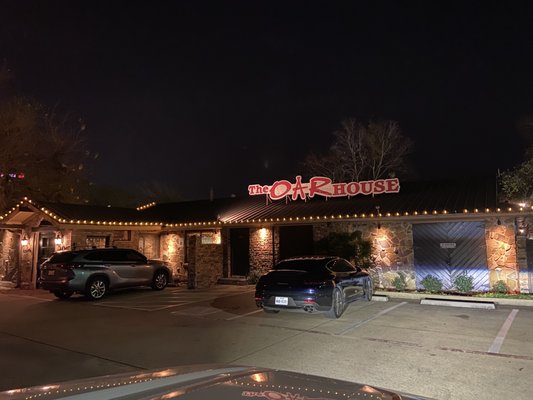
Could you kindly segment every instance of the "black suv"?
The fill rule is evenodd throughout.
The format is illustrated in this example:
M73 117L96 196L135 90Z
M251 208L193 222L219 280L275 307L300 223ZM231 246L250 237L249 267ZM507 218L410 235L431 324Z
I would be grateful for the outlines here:
M94 300L102 298L109 290L137 286L150 286L155 290L163 290L172 278L172 271L162 261L149 260L142 254L134 250L129 249L107 248L105 249L98 249L67 251L55 253L41 265L40 284L43 289L48 290L61 299L68 298L75 293L80 293Z

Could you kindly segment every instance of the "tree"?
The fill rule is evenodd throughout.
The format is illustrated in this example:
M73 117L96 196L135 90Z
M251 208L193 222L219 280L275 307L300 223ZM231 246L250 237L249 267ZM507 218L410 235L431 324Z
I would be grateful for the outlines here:
M343 121L340 130L334 132L334 141L327 154L322 155L310 154L303 163L303 168L308 175L322 175L330 177L335 181L347 181L374 180L396 175L407 170L406 157L411 152L413 145L411 140L403 136L397 122L393 121L371 121L364 125L352 118Z
M0 209L4 209L19 200L24 196L37 200L64 202L83 202L85 189L85 161L94 156L85 148L83 134L85 126L81 121L59 116L54 110L50 110L34 101L24 97L14 97L0 100Z
M364 238L361 231L355 231L351 233L346 233L332 232L327 236L315 242L315 253L321 255L338 256L350 260L358 266L367 269L376 265L372 251L373 250L371 241Z
M518 127L519 132L526 142L525 161L518 165L513 169L502 173L499 178L500 184L500 190L503 200L519 203L533 203L533 117L525 117L519 122Z

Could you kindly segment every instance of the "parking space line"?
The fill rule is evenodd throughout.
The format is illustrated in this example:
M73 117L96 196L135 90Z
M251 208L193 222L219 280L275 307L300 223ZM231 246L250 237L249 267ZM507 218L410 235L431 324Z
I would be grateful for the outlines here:
M262 312L263 310L261 309L257 309L259 310L254 310L254 311L232 317L226 319L226 321L236 320L237 319L250 315Z
M373 320L378 318L395 309L406 304L409 304L406 302L401 302L380 312L374 316L365 320L356 323L348 327L335 335L337 336L341 336Z
M515 318L519 310L517 309L513 309L502 326L496 337L493 342L488 351L490 353L499 353L502 345Z

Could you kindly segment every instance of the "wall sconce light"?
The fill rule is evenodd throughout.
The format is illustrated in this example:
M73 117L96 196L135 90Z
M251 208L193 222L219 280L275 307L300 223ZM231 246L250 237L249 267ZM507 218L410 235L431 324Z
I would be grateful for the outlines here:
M55 238L55 244L59 246L62 245L63 240L61 234L58 234Z
M518 228L518 232L522 235L525 234L526 230L526 227L524 225L520 225Z
M381 225L380 222L378 222L377 227L379 229L381 229Z
M21 244L23 247L27 247L29 243L29 240L26 235L23 235L21 239Z
M501 221L498 217L497 221L497 225L501 225Z

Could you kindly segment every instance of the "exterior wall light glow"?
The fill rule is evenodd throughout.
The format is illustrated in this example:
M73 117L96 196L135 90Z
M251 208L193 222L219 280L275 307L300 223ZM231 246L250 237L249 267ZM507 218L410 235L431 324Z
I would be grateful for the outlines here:
M55 238L55 244L59 246L62 245L62 237L61 235L57 235Z
M29 241L26 235L22 236L21 241L21 245L25 247L28 246L29 242Z

